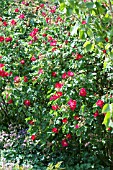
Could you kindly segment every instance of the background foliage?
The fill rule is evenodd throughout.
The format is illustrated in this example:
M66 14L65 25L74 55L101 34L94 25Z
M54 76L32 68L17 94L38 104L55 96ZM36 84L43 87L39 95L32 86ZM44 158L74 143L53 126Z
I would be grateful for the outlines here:
M108 1L90 1L86 0L82 1L55 1L54 3L35 1L8 1L4 0L0 5L2 9L0 15L0 69L0 111L1 147L2 151L1 155L6 158L6 161L13 162L19 162L20 165L29 164L33 166L33 169L41 168L46 169L49 164L50 168L55 168L56 163L62 161L61 167L66 169L70 168L75 169L113 169L113 151L112 132L113 124L112 120L113 114L113 53L112 45L113 33L113 25L112 2Z

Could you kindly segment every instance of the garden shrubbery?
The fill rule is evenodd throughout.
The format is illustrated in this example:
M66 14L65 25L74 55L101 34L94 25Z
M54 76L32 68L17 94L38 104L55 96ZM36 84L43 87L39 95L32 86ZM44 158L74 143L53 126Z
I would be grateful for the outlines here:
M0 83L0 126L1 132L0 137L1 157L10 163L17 163L21 166L31 166L32 169L57 169L60 167L69 170L94 169L103 170L113 168L113 151L112 132L113 124L112 120L113 108L113 56L112 43L113 33L112 29L113 25L112 23L113 19L111 15L112 3L97 1L68 1L67 5L64 1L58 3L33 1L3 1L1 5L3 9L0 18Z

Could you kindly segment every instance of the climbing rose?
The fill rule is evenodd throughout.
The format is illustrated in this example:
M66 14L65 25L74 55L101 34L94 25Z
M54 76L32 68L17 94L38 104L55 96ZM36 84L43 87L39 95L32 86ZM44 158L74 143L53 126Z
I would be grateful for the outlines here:
M62 74L62 79L66 79L67 77L67 73L66 72Z
M31 137L31 141L32 139L33 141L36 139L36 135L32 135Z
M103 107L104 103L102 100L98 100L96 103L96 105L100 107L101 109Z
M58 105L52 105L52 109L55 110L59 109L58 108Z
M54 133L58 133L58 129L57 128L53 128L52 131Z
M95 119L97 116L99 116L99 114L97 110L94 114Z
M70 133L66 135L67 140L68 139L71 139L72 137Z
M62 88L63 84L58 82L58 83L55 84L55 88Z
M6 37L5 40L7 42L11 42L12 40L12 38L10 37Z
M63 118L62 121L62 123L67 123L68 121L68 119L67 118Z
M81 96L85 97L87 95L86 90L85 88L81 88L79 94Z
M78 60L79 60L84 57L80 54L77 54L75 59Z
M75 74L71 71L68 71L67 74L68 76L73 77L74 75Z
M64 139L61 141L62 147L67 147L68 145L67 141L65 140L67 139Z
M77 100L73 100L71 98L68 102L68 106L69 105L71 110L74 111L76 107L77 102L75 101Z

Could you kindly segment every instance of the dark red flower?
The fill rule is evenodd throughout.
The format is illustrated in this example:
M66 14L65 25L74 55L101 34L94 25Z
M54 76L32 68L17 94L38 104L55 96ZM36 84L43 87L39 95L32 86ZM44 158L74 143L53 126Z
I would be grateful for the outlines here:
M97 110L94 114L95 119L97 116L99 116L99 112Z
M101 109L103 107L104 103L102 100L98 100L96 103L96 105L100 107Z
M62 121L62 123L67 123L68 121L68 119L67 118L63 118Z
M7 26L8 24L5 20L3 23L4 26Z
M12 26L16 25L16 21L14 19L12 20L11 21L11 25L14 25Z
M77 54L75 59L78 60L79 60L84 57L80 54Z
M15 12L19 12L19 9L17 8L16 7Z
M85 19L84 21L83 19L82 24L85 25L86 23Z
M13 100L11 98L8 102L8 104L12 104L13 102Z
M0 36L0 42L3 42L4 41L4 37L2 36Z
M14 83L19 83L20 81L20 77L19 76L15 76L14 79Z
M55 77L56 77L57 73L56 72L52 72L52 76Z
M62 79L66 79L68 77L66 72L62 74Z
M58 83L55 84L55 88L62 88L63 84L58 82Z
M103 50L103 53L106 53L106 50Z
M32 135L31 137L31 141L32 139L33 141L36 139L36 135Z
M0 68L4 67L5 65L6 64L0 63Z
M53 128L52 131L54 133L58 133L58 129L57 128Z
M30 106L31 104L30 100L24 100L24 105L26 106Z
M109 39L106 37L105 40L107 43Z
M55 110L59 109L58 108L58 105L52 105L52 109Z
M12 37L6 37L5 40L7 42L11 42L12 41Z
M72 137L70 133L66 135L67 140L68 139L71 139Z
M44 4L40 4L40 8L43 8L44 6Z
M79 116L77 115L75 115L74 118L76 120L80 120Z
M33 55L30 60L32 61L36 61L36 57L33 56L35 55Z
M27 76L24 76L24 82L28 82L28 80Z
M68 145L67 141L65 140L67 139L63 139L61 142L62 147L67 147Z
M79 95L84 97L88 94L87 93L85 88L81 88L79 94Z
M29 123L27 124L34 125L34 121L32 120L31 120L27 122Z
M74 75L75 74L71 71L68 71L67 74L68 76L73 77Z
M76 123L75 128L78 129L79 127L78 123L77 125Z
M25 17L25 15L24 14L20 14L19 17L19 19L24 19Z
M71 110L74 111L76 107L77 102L75 101L77 100L73 100L71 98L68 102L68 106L69 105Z

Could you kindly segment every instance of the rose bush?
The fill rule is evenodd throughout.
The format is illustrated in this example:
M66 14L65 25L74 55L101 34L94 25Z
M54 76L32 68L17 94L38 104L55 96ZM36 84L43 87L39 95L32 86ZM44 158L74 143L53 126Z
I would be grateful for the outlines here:
M9 2L4 1L2 5L4 10L1 14L0 21L0 26L1 30L0 37L0 94L0 117L1 129L7 128L10 123L29 127L30 138L35 144L38 139L40 147L43 151L44 159L47 165L51 161L61 161L68 162L69 166L77 165L79 169L84 162L90 164L90 169L96 168L97 164L108 167L113 166L112 133L112 104L113 100L112 79L113 61L112 38L113 34L112 29L112 22L113 18L110 15L112 4L110 3L98 1L91 2L87 1L69 1L67 4L62 0L60 6L60 11L58 3L54 4L31 1L18 1L14 2L13 0ZM93 154L94 158L87 160ZM58 157L56 160L51 157ZM98 163L93 162L94 159ZM110 105L103 105L109 103Z

